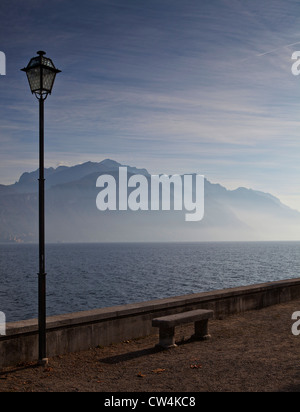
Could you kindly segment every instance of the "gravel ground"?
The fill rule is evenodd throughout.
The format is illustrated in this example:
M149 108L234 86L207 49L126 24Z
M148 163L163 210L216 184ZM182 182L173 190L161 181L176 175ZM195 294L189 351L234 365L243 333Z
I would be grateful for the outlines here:
M300 390L300 367L299 363L300 347L300 337L293 336L291 329L293 322L291 318L293 312L300 311L300 300L274 306L262 310L248 312L242 315L228 317L222 320L210 321L211 340L202 342L188 341L193 332L193 324L175 330L179 347L165 351L160 351L154 348L159 338L155 335L106 347L93 348L88 351L50 358L48 367L39 367L35 364L19 365L13 368L7 368L0 371L0 392L153 392L255 392L260 391L273 392L292 392Z

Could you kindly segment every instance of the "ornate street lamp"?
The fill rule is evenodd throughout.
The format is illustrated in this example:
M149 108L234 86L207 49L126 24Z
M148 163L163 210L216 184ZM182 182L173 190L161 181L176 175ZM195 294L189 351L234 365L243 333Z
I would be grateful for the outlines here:
M25 72L27 76L32 94L34 94L39 101L39 174L39 275L39 286L38 290L39 296L39 363L44 364L47 362L46 347L46 283L45 260L45 189L44 166L44 102L48 96L52 91L56 75L61 72L54 65L51 59L45 57L46 52L38 51L38 56L31 59L27 67L21 70Z

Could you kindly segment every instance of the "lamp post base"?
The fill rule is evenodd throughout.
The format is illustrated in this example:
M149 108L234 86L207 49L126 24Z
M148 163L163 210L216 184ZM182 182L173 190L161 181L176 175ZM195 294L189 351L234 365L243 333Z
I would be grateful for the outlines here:
M40 366L44 367L48 366L49 360L48 358L44 358L38 361L38 366Z

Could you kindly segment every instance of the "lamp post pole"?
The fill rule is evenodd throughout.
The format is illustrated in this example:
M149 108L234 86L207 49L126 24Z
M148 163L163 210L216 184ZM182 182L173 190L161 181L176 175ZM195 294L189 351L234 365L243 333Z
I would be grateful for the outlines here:
M41 363L45 363L46 355L46 283L45 260L45 188L44 165L44 99L42 95L39 99L39 176L39 275L38 284L39 314L38 318L39 322L39 360Z
M27 67L21 70L25 72L27 76L32 94L34 94L39 101L39 262L38 285L38 317L39 339L39 363L43 365L47 362L46 333L46 283L45 260L45 186L44 163L44 103L49 94L51 94L56 75L61 72L54 65L51 59L44 57L46 53L42 51L38 51L38 56L31 59Z

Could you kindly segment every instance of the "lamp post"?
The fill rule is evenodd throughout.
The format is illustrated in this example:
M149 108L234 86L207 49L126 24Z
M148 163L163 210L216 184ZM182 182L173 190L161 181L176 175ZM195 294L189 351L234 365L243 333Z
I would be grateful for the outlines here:
M51 94L56 75L61 72L54 65L51 59L45 57L46 52L38 51L38 56L31 59L27 67L21 70L25 72L27 76L32 94L34 94L39 101L39 266L38 297L39 307L38 311L39 331L39 363L43 364L47 362L46 347L46 283L45 260L45 189L44 166L44 103L49 94Z

